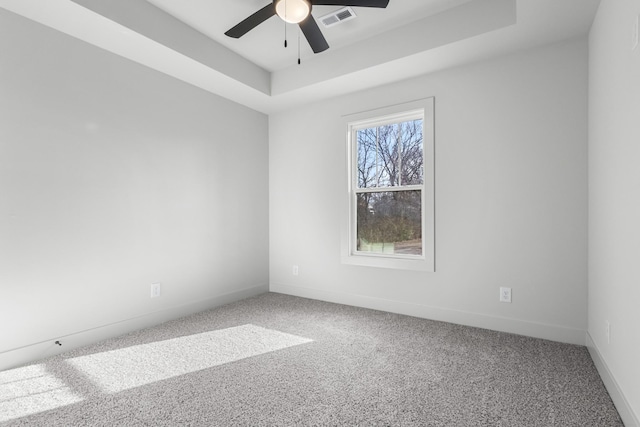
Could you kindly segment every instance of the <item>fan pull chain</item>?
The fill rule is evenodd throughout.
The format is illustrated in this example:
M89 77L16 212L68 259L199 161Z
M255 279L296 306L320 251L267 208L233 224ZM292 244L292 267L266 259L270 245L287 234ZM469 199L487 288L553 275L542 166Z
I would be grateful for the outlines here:
M284 23L284 30L285 28L284 35L284 46L286 49L288 45L287 42L287 25L285 21Z
M285 33L284 42L284 46L286 49L288 45L287 40L287 30L286 15L287 9L286 0L284 0L285 2L285 18L284 25Z
M298 59L297 61L299 66L301 64L300 53L300 33L301 31L299 27L298 32Z

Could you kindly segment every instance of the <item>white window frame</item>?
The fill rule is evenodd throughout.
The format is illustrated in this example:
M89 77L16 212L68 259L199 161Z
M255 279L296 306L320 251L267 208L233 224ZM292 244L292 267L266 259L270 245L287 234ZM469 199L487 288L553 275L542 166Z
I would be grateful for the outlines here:
M435 181L434 142L435 136L434 121L434 97L424 99L349 115L343 116L343 125L346 131L348 189L345 204L346 217L342 231L342 243L341 260L343 264L410 270L435 272ZM423 184L398 187L376 188L371 191L421 190L422 230L422 255L383 254L357 251L356 240L356 194L364 190L357 187L357 140L354 136L359 129L381 126L400 121L415 120L417 118L423 118L423 153L424 177Z

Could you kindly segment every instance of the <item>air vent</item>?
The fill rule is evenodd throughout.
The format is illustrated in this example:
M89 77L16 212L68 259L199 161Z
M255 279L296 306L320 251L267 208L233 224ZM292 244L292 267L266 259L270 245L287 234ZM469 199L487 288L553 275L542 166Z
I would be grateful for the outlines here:
M345 21L355 18L356 16L355 12L349 7L345 7L326 15L321 17L320 20L325 27L330 27L338 24Z

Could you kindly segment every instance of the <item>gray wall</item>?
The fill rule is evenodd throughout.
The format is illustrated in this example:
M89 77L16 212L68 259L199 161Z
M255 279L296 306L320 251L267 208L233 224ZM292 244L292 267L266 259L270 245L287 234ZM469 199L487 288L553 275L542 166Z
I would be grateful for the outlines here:
M385 86L270 116L270 289L274 291L375 308L575 343L585 343L587 316L587 41L579 39ZM347 182L345 136L340 115L435 96L436 136L436 273L428 273L343 265L340 261L341 229L347 219L343 209ZM499 286L513 287L513 304L499 303ZM299 276L292 276L292 265L299 265Z
M640 11L640 0L603 0L591 30L589 41L589 192L589 311L588 328L592 353L611 394L627 425L640 425L640 271L638 267L640 253L640 45L633 51L631 40L632 26ZM610 326L610 339L607 339L607 322ZM627 404L620 404L625 398Z
M268 117L0 9L0 326L0 369L59 351L52 341L63 337L63 349L267 290L268 276ZM150 300L150 283L162 282L162 297ZM90 328L99 328L91 333L81 333Z

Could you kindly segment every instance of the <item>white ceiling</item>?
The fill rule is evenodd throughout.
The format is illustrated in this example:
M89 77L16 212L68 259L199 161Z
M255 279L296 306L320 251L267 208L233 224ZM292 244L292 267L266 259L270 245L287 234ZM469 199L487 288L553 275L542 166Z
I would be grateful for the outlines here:
M330 45L327 51L315 55L301 36L302 65L297 65L297 30L295 25L287 25L289 48L283 46L285 23L274 16L239 39L227 38L223 32L267 4L268 0L0 0L1 7L209 91L266 113L284 110L302 104L463 64L584 35L588 32L600 0L390 0L388 9L354 8L357 18L330 28L320 27ZM316 6L312 12L316 18L340 8L335 6Z
M256 11L269 4L271 0L146 0L150 3L170 14L219 43L225 46L268 71L273 72L297 64L297 43L298 25L286 24L276 16L269 19L239 39L230 38L224 35L226 31ZM319 21L318 24L332 49L337 49L361 40L470 1L465 0L391 0L386 9L353 7L357 18L329 28L324 28ZM340 6L314 6L311 14L317 19L329 13L340 9ZM306 58L314 55L309 46L301 35L301 57ZM288 48L284 49L285 26L287 32Z

